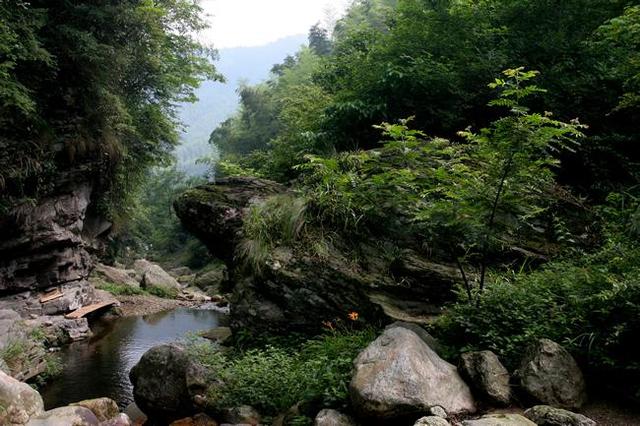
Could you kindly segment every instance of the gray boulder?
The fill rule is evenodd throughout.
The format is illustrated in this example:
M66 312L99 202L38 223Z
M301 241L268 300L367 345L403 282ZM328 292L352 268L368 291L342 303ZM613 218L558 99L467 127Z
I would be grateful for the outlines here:
M515 414L490 414L474 420L466 420L462 422L462 426L535 426L537 425L521 415Z
M354 420L350 417L336 410L330 409L322 409L317 415L314 422L314 426L355 426Z
M43 401L39 393L28 385L19 381L0 371L0 408L0 424L5 425L19 425L26 424L30 418L43 413L44 409Z
M415 426L450 426L450 423L445 419L441 417L437 416L427 416L422 418L418 419L414 425Z
M470 352L462 354L460 361L459 368L460 373L468 382L480 397L484 398L491 403L501 405L508 405L511 399L510 377L508 372L505 367L501 364L497 356L492 351L482 351L480 352Z
M142 287L148 290L152 290L156 289L171 294L176 294L180 291L180 286L177 280L170 275L158 265L143 259L134 261L134 269L142 276L141 283Z
M189 388L189 384L200 386L192 375L195 370L194 364L188 357L186 352L182 347L174 345L161 345L153 348L146 352L130 372L130 379L133 386L133 393L136 404L143 412L151 418L163 418L175 419L188 416L193 410L194 406Z
M443 360L414 332L402 327L389 328L365 349L354 361L355 373L350 384L350 396L355 409L362 417L389 419L428 412L430 407L437 405L443 408L450 414L471 413L475 411L475 404L469 388L459 375L455 367Z
M105 282L135 288L140 288L140 283L135 278L136 270L129 270L121 269L98 263L93 272L94 276Z
M413 323L405 322L401 321L397 321L384 328L387 329L398 327L405 328L412 331L420 337L424 342L428 346L440 356L442 356L443 352L442 348L439 342L421 326L417 324Z
M515 375L524 391L534 399L548 405L564 408L573 409L581 407L587 400L586 384L582 373L573 357L563 348L558 344L548 339L540 339L528 348Z
M542 405L535 406L525 411L524 416L540 426L596 426L597 423L591 419L583 415L566 410Z
M27 426L99 426L100 422L91 410L83 407L67 406L53 409L45 412L31 419L27 424Z

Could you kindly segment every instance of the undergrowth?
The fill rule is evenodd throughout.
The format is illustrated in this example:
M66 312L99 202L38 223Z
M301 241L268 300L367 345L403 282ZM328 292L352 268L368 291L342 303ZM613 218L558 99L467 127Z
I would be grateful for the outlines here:
M266 416L275 416L286 411L297 403L301 406L312 405L316 411L322 407L346 408L348 404L348 384L352 374L352 363L357 354L376 337L376 329L366 329L361 331L338 331L300 343L296 340L292 345L283 344L280 340L277 345L245 350L236 350L229 353L221 353L218 347L210 342L192 341L188 347L189 352L209 370L213 378L221 380L224 384L220 386L213 385L208 392L213 409L243 405L250 405ZM299 418L300 424L306 424L310 419Z

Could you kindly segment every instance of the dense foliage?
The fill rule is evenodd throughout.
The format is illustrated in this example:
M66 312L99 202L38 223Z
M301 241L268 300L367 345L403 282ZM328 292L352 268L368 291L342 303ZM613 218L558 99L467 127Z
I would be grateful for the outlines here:
M477 305L467 303L463 297L439 319L436 329L439 336L458 351L490 349L500 355L509 367L516 368L523 348L535 339L545 337L559 342L576 354L593 376L606 384L625 383L629 386L623 392L629 396L640 397L640 352L635 341L640 334L640 270L636 261L640 248L637 242L637 202L633 202L627 194L610 197L612 203L600 211L611 225L607 232L609 236L602 248L593 253L571 252L565 258L554 261L537 270L495 276Z
M296 404L303 410L305 405L313 405L309 415L314 416L322 407L344 408L348 398L348 384L351 378L352 362L357 355L375 336L375 330L349 331L335 331L300 344L288 344L268 345L261 349L250 349L240 353L224 354L214 345L209 342L192 342L189 347L190 352L207 368L215 379L222 379L224 384L220 387L214 383L210 390L211 407L231 407L248 404L257 409L264 415L273 416L284 413ZM302 417L299 424L311 424L311 419Z
M176 102L193 100L193 90L202 79L218 77L209 61L213 54L196 41L195 34L204 27L197 0L54 1L34 0L28 2L3 0L0 4L0 168L1 209L7 209L21 202L33 200L48 193L69 174L96 181L104 212L116 217L144 175L148 166L165 160L179 138L175 111Z
M486 83L493 80L502 70L520 66L540 71L539 86L549 89L537 97L534 105L538 111L554 111L558 120L568 122L577 117L590 126L585 142L574 152L562 153L561 182L570 184L580 191L602 198L611 190L635 182L637 157L632 145L639 135L633 123L640 119L637 99L638 87L638 2L623 0L590 2L587 8L581 0L559 2L493 0L487 1L357 0L338 23L330 40L333 47L303 51L278 67L271 80L259 87L243 89L254 97L243 99L241 113L212 135L212 141L221 148L223 155L275 179L286 180L298 175L290 167L301 162L305 154L327 155L337 151L376 147L378 138L374 125L414 116L413 127L430 135L456 139L457 132L467 127L483 128L496 119L498 112L485 108L492 95ZM315 27L309 37L318 45L318 31Z
M111 257L127 264L139 258L149 258L169 268L180 266L199 268L205 265L211 259L205 247L194 237L185 230L177 217L172 204L183 191L200 183L204 179L188 177L184 172L179 171L174 167L154 168L147 172L139 188L132 194L131 203L126 209L129 219L113 237L111 247Z
M634 146L640 136L640 49L640 4L634 0L562 1L512 0L356 0L332 31L310 30L309 47L274 67L271 79L257 87L244 87L240 112L212 134L211 141L221 149L225 173L249 173L293 184L298 188L306 223L331 232L347 233L351 240L385 238L412 246L424 255L458 265L461 273L460 297L439 322L437 330L456 353L469 349L493 349L513 368L524 345L536 338L549 337L567 345L593 373L633 384L639 373L633 336L638 336L639 276L633 261L637 252L637 204L634 197L640 157ZM254 239L249 251L258 254L286 240L283 224L296 215L274 203L261 206L245 231ZM611 206L606 200L624 200Z

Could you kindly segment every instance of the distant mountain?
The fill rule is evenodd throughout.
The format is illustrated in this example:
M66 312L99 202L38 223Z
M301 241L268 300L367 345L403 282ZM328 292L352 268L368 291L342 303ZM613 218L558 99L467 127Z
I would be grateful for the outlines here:
M274 64L282 62L287 55L294 54L307 40L305 35L298 35L285 38L263 46L223 49L219 51L220 60L216 62L217 69L226 77L226 84L208 81L203 83L196 93L199 99L198 103L181 105L179 116L187 128L182 136L182 142L176 149L176 155L179 168L187 172L191 175L198 175L203 173L207 167L195 164L196 159L212 154L213 150L208 141L211 132L221 123L228 118L237 110L239 103L237 91L240 82L255 84L268 78L270 70Z

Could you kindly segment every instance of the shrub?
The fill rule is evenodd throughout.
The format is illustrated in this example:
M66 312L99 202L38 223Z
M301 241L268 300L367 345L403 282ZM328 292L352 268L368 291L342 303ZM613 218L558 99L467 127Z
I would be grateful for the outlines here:
M640 334L640 266L634 263L640 253L640 248L630 243L610 241L597 253L553 262L538 271L497 277L480 298L478 305L467 303L463 297L446 311L436 324L435 331L438 336L449 343L455 351L490 349L498 354L509 368L516 368L522 349L536 338L551 338L571 350L596 376L606 377L608 382L620 380L635 385L634 393L640 391L637 385L640 374L640 351L635 341Z
M223 354L212 343L195 341L189 344L189 353L209 369L213 378L220 378L225 384L221 387L211 386L210 395L214 409L242 405L251 405L267 416L273 416L283 412L298 403L311 403L323 407L343 407L347 405L348 385L352 370L352 361L365 346L375 338L375 330L369 329L363 331L337 332L313 339L294 346L276 346L268 345L259 349Z

